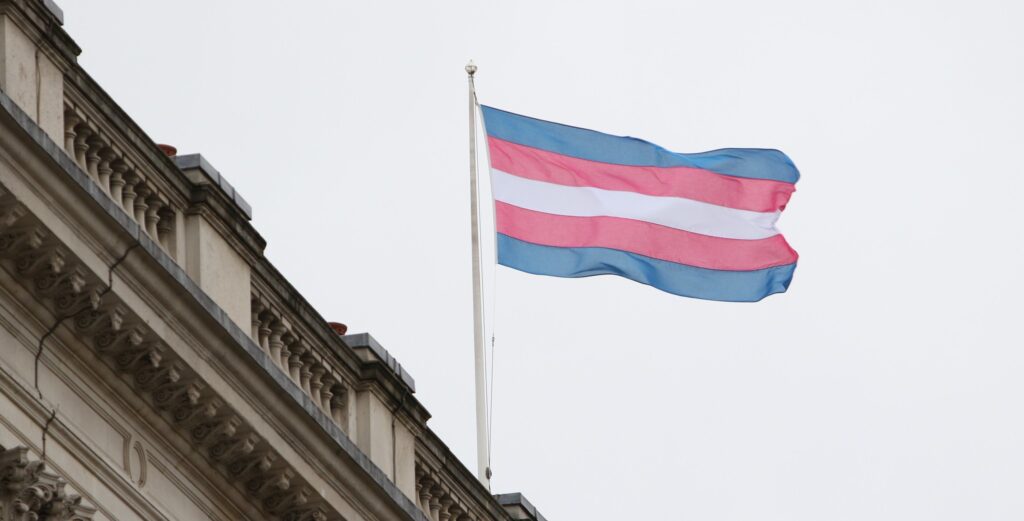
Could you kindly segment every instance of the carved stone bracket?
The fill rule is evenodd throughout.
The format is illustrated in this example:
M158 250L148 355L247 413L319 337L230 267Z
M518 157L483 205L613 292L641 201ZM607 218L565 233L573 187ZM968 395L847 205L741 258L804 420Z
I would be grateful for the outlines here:
M76 336L144 399L206 457L211 466L218 469L272 519L295 521L333 521L342 519L304 479L217 394L114 293L105 291L107 282L94 274L7 191L0 185L0 263L57 316L70 318L62 324L75 330ZM88 520L92 510L79 505L77 496L64 496L62 480L42 471L42 465L27 462L25 451L4 452L0 477L3 502L1 521ZM317 367L315 403L330 411L333 394L328 385L337 386L337 379L322 379L325 367ZM287 367L288 360L281 336L284 332L277 328L273 341L278 353L277 363Z

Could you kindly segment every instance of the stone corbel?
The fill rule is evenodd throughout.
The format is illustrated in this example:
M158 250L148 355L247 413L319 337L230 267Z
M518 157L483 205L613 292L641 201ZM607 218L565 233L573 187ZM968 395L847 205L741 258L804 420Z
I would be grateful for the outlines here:
M298 488L292 487L287 490L271 494L263 500L263 505L266 510L275 515L279 515L291 510L300 510L307 506L310 500L310 497L314 495L313 491L307 488Z
M232 476L241 481L247 482L251 479L267 473L272 469L277 457L273 452L264 450L254 452L246 457L238 458L227 466L227 470Z
M241 424L241 420L237 416L233 416L225 417L218 417L208 421L200 423L191 429L190 433L193 442L202 445L211 445L223 439L228 439L234 436L237 432L238 428Z
M5 206L0 212L0 228L6 229L12 226L22 217L26 214L27 210L19 204Z
M98 334L106 330L120 331L126 311L121 305L108 305L85 310L78 314L75 318L74 323L77 329L82 332L88 334Z
M114 360L117 367L123 371L130 373L134 373L145 368L155 368L160 366L163 358L163 348L161 344L155 342L151 342L140 345L136 348L128 347L115 355Z
M51 270L43 271L37 274L34 279L34 284L36 289L42 296L51 297L58 293L70 292L75 294L80 293L86 283L82 268L76 267L66 270L55 271Z
M152 396L155 405L162 410L168 410L182 403L193 405L197 404L200 397L205 386L203 382L196 380L185 382L171 381L159 386L153 391Z
M132 327L118 331L112 330L107 330L96 336L96 349L102 354L111 354L116 355L127 350L132 351L137 350L144 340L143 333L137 328Z
M177 406L172 411L172 417L175 422L182 427L189 430L201 423L209 422L216 418L218 411L224 406L223 401L215 397L207 397L206 399L194 404L189 400L184 401Z
M245 485L246 490L251 494L259 498L265 499L275 494L287 491L291 485L291 481L294 476L293 472L289 469L280 469L276 471L271 470L254 477L248 480Z
M16 264L16 268L19 274L30 277L40 273L57 274L61 272L65 264L66 251L62 248L51 244L46 245L40 245L40 247L28 250L17 258Z
M211 459L215 461L231 461L245 457L251 453L261 440L261 438L252 432L239 437L226 438L218 442L211 447L209 451Z
M162 364L156 367L145 367L135 372L134 377L135 385L145 392L153 392L165 386L174 386L181 378L181 363L176 361L169 364Z
M45 232L41 227L35 226L29 226L21 228L15 226L8 229L0 236L0 256L9 257L13 257L24 251L41 247L45 238Z

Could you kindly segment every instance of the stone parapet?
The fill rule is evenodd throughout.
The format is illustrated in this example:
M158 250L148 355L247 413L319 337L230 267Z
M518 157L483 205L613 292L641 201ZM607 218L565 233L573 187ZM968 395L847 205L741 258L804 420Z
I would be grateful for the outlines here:
M542 519L530 505L534 518L515 517L507 504L494 498L427 425L430 414L415 397L415 381L394 357L368 334L338 335L263 254L266 243L250 223L253 209L206 159L197 154L168 157L77 63L78 48L62 29L60 9L42 0L0 0L0 46L5 64L26 62L27 51L44 57L24 78L0 66L0 130L9 138L3 145L32 160L28 173L8 174L0 185L0 261L54 317L64 318L109 373L124 381L162 424L192 446L203 461L268 518L322 521L353 518L455 521ZM111 289L114 265L123 262L138 287ZM324 485L358 483L367 490L347 496ZM34 215L41 208L60 208L46 221ZM22 198L38 192L50 203L26 203ZM355 518L347 502L366 504ZM5 186L16 177L30 189ZM152 313L162 305L169 317Z

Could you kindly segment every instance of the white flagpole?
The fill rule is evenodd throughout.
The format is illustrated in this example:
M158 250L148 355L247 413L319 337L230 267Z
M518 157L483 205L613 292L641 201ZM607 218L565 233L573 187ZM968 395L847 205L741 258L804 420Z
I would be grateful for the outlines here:
M474 75L478 68L470 61L465 68L468 75L469 89L469 118L471 218L474 336L477 438L478 479L490 491L490 476L488 446L488 437L486 421L486 365L484 343L480 250L477 159L476 144L476 124L477 104L475 92Z

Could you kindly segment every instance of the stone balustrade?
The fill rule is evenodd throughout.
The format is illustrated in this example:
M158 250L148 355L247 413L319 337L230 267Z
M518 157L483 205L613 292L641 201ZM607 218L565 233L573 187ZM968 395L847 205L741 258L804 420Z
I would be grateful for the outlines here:
M509 519L509 510L497 502L447 447L432 431L426 430L418 437L415 457L416 501L420 509L433 521L480 521L498 519Z
M154 179L156 174L140 166L118 147L95 119L87 117L80 109L66 103L64 117L64 149L91 178L154 240L173 256L177 253L177 223L181 210L172 205L165 192Z
M464 501L459 501L453 493L450 485L446 483L436 470L429 469L422 462L418 462L416 469L417 480L416 485L419 507L434 521L474 521L480 518L471 515L468 511Z
M349 406L350 390L353 384L351 376L344 376L338 368L340 364L331 361L324 350L314 349L310 342L292 326L282 309L272 304L268 297L254 289L251 302L252 326L251 337L281 370L285 372L306 395L346 433L350 435Z
M402 512L406 519L441 521L507 521L514 518L451 452L427 425L430 415L415 397L415 383L392 356L367 334L340 336L263 256L265 242L251 225L252 209L214 168L198 154L169 159L77 63L78 47L52 23L42 2L0 2L0 18L9 17L0 51L7 68L30 73L10 76L0 99L14 129L31 138L49 160L36 166L47 176L24 177L86 205L61 207L63 215L43 221L44 204L19 197L34 190L0 190L0 267L12 274L48 316L61 318L83 346L125 386L142 411L148 404L156 420L193 448L193 464L216 470L242 497L236 498L269 519L328 521L350 518L350 511L337 508L350 500L368 507L366 519L392 519L373 512ZM194 317L192 322L165 327L137 312L150 310L123 285L112 285L115 263L98 272L51 225L61 218L73 222L85 236L98 237L96 230L140 239L128 249L101 250L131 261L170 275L146 280L156 289L146 295L172 295L180 306L168 314ZM191 355L193 349L204 354L208 348L237 364L227 366L248 376L245 383L270 382L278 387L249 389L243 400L218 370L221 358ZM88 517L91 507L78 508L73 501L40 503L39 512L52 512L62 503ZM51 475L40 481L55 498L64 498L60 482ZM204 346L182 330L202 326L209 319ZM67 208L100 216L99 220L68 220ZM24 463L24 451L6 452L0 446L0 467L5 457ZM0 468L0 489L14 492L5 470ZM267 422L266 418L298 419L298 424ZM324 483L356 484L349 489L325 487ZM0 508L11 498L0 491ZM20 519L0 510L0 519ZM364 496L340 499L351 491ZM264 406L272 413L255 414Z
M496 509L492 497L486 494L483 488L476 485L475 479L468 475L458 476L443 465L436 465L423 458L417 458L415 470L416 482L417 506L433 521L479 521L505 518L501 509Z
M337 336L261 256L252 258L246 249L214 250L208 259L191 243L204 244L203 240L189 241L196 228L185 226L189 219L203 218L213 223L222 218L215 212L195 211L208 200L195 197L196 186L221 186L220 175L200 158L196 160L205 176L194 175L189 165L178 164L174 171L153 167L152 161L115 139L99 117L88 114L89 108L69 99L65 104L63 146L69 157L151 238L189 270L189 274L208 290L207 280L219 280L192 266L196 262L221 264L228 250L241 257L252 274L248 325L251 338L283 374L378 466L431 521L479 521L510 518L507 513L425 424L430 415L413 397L413 381L397 362L370 337L364 344L353 343L355 335L340 338L340 348L327 339ZM240 441L246 455L254 452L261 440ZM230 307L230 297L213 296L221 306ZM262 244L257 241L254 251L261 254ZM206 407L223 405L212 401ZM165 364L173 372L176 366ZM367 367L384 367L383 371ZM225 424L234 432L238 428Z
M413 388L412 380L400 365L370 336L365 334L339 336L343 348L332 347L316 329L336 337L325 321L309 312L288 288L274 288L255 270L251 300L251 337L280 370L284 373L400 488L431 521L480 521L510 518L508 512L498 503L426 424L429 415L412 396ZM403 445L401 432L407 433L409 444ZM403 480L403 468L408 469L408 478Z

